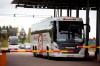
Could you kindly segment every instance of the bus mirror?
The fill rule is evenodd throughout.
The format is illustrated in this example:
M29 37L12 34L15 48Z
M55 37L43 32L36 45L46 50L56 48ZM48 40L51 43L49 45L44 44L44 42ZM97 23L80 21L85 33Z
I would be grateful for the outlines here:
M53 43L53 40L51 40L51 43Z
M88 30L89 33L90 31L90 25L88 24L84 24L84 26L86 26Z

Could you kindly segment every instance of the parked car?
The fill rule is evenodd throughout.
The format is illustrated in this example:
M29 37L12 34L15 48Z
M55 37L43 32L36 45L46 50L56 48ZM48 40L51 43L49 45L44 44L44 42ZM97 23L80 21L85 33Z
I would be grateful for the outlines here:
M19 48L21 49L25 49L25 44L19 44Z
M30 43L25 43L25 49L30 49Z

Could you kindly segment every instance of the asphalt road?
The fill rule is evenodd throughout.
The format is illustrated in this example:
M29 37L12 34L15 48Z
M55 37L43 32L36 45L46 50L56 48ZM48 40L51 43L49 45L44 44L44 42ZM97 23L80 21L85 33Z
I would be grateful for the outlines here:
M56 58L52 60L49 60L45 58L39 58L41 57L36 58L38 57L34 57L33 58L32 53L22 53L18 52L20 53L8 53L7 56L7 66L100 66L100 57L98 60L94 61L88 61L77 59L70 59L72 60L68 59L64 59L60 58L61 59L56 59Z

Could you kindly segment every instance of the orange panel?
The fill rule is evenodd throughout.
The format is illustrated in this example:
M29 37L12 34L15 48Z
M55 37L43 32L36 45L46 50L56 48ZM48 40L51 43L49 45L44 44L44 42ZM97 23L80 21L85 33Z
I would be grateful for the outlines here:
M0 66L6 66L6 53L2 53L2 55L0 55Z

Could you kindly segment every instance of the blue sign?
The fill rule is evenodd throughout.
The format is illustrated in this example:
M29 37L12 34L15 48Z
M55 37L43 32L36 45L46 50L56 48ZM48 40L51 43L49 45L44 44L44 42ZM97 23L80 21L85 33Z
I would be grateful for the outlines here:
M93 40L91 41L95 43L96 41L97 40Z

